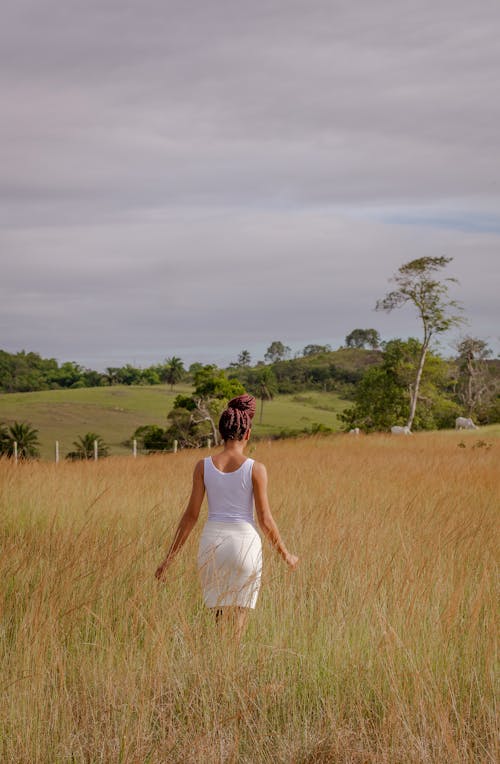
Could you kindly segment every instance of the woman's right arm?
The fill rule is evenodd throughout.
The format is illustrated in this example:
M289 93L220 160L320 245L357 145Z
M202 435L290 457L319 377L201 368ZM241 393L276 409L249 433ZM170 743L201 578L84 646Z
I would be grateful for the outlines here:
M178 525L173 541L165 558L156 571L155 575L158 580L161 580L177 554L180 550L189 536L198 519L202 502L205 494L203 460L200 460L195 467L193 475L193 483L191 495L186 509Z
M291 554L286 548L282 540L277 526L272 516L267 495L267 471L264 465L254 461L252 472L252 477L256 512L260 528L264 534L293 571L297 566L299 558L295 555Z

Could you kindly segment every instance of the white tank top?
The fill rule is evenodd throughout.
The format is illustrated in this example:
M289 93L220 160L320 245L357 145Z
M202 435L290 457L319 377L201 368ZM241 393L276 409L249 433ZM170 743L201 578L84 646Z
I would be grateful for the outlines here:
M210 456L204 459L204 480L208 501L208 521L229 522L246 521L254 526L254 501L252 477L253 459L249 458L235 471L227 473L217 470Z

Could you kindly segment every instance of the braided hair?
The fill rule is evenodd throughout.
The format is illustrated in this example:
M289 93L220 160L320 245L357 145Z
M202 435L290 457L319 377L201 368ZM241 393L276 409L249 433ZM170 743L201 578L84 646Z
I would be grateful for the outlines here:
M242 440L250 428L252 423L256 408L256 401L254 397L248 394L244 394L230 400L220 418L219 425L219 431L224 441L233 440Z

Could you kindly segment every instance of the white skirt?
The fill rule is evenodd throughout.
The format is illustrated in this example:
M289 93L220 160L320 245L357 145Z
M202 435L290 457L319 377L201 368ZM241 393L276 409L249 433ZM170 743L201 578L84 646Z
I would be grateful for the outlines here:
M233 606L255 608L261 582L262 560L262 546L260 537L253 525L245 521L229 522L209 521L205 524L200 540L198 558L198 566L205 605L211 608Z

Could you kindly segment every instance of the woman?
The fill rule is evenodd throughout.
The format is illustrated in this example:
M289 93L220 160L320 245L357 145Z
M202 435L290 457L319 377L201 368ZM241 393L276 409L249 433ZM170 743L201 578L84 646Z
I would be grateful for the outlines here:
M298 557L288 552L282 540L270 510L267 494L267 474L265 466L245 456L244 451L250 437L252 420L255 413L256 403L254 396L242 395L231 400L220 418L219 430L225 445L222 452L199 461L194 468L192 493L187 507L180 521L168 554L154 574L160 581L197 522L206 489L208 498L208 519L201 536L198 557L198 564L205 605L215 610L217 621L222 617L233 622L237 638L241 637L249 609L255 608L261 581L262 555L261 541L254 524L254 505L261 530L292 570L298 565Z

